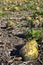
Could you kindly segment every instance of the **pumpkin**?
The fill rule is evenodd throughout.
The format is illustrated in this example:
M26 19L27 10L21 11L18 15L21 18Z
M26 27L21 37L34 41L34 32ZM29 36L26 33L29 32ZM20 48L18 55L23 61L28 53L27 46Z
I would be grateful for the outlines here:
M34 40L32 40L28 42L27 41L26 45L24 45L22 49L21 48L20 53L24 59L25 60L33 60L37 59L39 54L38 49L38 45L36 41Z

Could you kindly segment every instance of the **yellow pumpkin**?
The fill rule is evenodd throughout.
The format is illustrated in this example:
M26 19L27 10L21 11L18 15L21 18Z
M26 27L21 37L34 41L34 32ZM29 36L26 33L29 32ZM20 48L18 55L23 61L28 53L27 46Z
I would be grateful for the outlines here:
M33 19L29 16L27 16L26 18L27 20L31 20Z
M8 24L7 22L8 27L11 26L15 25L14 24L14 22L15 21L9 20Z
M38 20L33 20L33 24L37 23L39 26L40 21Z
M19 11L19 7L15 6L15 10Z
M32 60L37 59L39 55L38 49L37 46L38 48L37 44L38 45L35 40L33 40L28 43L27 41L26 45L24 45L20 52L21 52L22 57L26 60ZM35 45L36 45L36 46L35 47Z

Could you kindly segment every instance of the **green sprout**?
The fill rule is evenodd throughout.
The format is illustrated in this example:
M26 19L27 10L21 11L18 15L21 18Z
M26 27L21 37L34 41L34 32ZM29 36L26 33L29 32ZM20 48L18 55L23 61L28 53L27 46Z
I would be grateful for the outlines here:
M41 38L41 33L43 32L43 28L42 30L28 30L27 33L28 35L32 35L30 37L32 39L39 40L37 39ZM29 36L27 37L29 38Z

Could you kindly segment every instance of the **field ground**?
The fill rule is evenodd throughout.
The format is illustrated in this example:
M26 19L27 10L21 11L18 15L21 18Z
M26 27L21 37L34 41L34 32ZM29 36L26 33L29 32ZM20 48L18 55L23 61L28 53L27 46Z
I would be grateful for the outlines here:
M43 65L43 0L0 0L0 65L39 65L37 64L42 65ZM34 39L37 41L38 45L39 56L36 60L28 61L23 60L22 56L18 53L20 53L20 49L26 44L26 42L31 40Z

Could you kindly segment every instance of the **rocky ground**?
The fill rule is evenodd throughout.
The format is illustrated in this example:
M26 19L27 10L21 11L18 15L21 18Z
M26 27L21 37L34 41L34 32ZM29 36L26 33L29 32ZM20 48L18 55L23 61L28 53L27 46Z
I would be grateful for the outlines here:
M0 65L39 65L37 64L42 65L43 65L43 0L37 0L39 1L35 0L31 0L33 1L29 0L16 0L18 1L12 0L1 0L3 1L0 0ZM41 40L39 39L37 40L39 47L39 56L36 60L28 61L23 60L22 56L19 54L21 48L25 45L28 40L27 38L30 38L26 36L28 36L27 31L30 30L41 30L42 28L42 34L39 36L41 36ZM8 23L13 21L14 23L10 25Z

